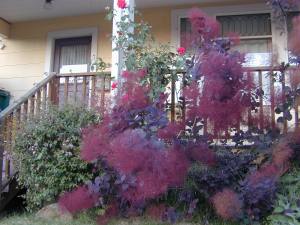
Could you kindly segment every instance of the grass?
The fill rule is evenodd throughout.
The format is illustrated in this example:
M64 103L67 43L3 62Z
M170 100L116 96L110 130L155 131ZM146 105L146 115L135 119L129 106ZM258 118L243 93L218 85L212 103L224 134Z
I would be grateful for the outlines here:
M57 220L52 219L50 220L42 219L38 218L31 214L20 214L18 215L11 215L7 217L3 218L0 219L0 225L96 225L95 220L85 215L80 216L78 219L75 219L71 221L65 221L57 219Z
M0 219L0 225L96 225L95 219L92 218L86 214L81 215L78 218L71 221L65 221L57 219L58 220L48 220L37 218L32 214L16 214ZM140 219L118 220L111 221L109 225L170 225L167 223L160 222L149 220L150 219L139 218ZM226 222L217 220L218 219L214 219L208 222L196 222L192 223L182 222L177 225L237 225L230 223Z

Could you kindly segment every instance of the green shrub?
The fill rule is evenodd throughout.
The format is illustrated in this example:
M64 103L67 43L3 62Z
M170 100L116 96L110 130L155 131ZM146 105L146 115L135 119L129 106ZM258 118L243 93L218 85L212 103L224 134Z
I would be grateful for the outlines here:
M274 210L272 214L268 218L268 224L273 225L300 225L300 170L298 169L282 177L280 184L280 189L277 200L274 206Z
M67 106L62 109L52 106L47 111L43 112L37 117L30 119L22 125L20 130L17 135L16 142L14 148L14 160L16 169L19 171L18 180L19 184L27 189L25 197L28 210L33 210L39 208L48 203L54 202L60 193L71 190L78 185L85 182L91 178L91 171L90 166L81 160L79 156L81 140L81 128L99 121L97 114L82 107Z

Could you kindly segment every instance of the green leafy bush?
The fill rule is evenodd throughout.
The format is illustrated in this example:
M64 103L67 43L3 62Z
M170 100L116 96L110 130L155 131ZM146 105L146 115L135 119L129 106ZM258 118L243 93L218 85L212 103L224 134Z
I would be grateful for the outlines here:
M59 109L53 106L45 112L34 118L29 119L22 127L17 135L16 142L14 148L14 159L16 170L19 171L18 180L20 185L24 186L27 190L25 197L27 204L29 210L33 210L43 206L45 204L55 201L59 194L72 189L78 185L85 182L91 178L91 170L89 165L81 160L79 155L81 140L81 129L87 125L95 123L99 121L97 114L82 107L74 107L69 106Z
M280 185L280 189L277 200L274 206L274 210L272 214L268 218L268 223L272 225L300 225L300 170L298 169L291 173L285 175L281 180Z

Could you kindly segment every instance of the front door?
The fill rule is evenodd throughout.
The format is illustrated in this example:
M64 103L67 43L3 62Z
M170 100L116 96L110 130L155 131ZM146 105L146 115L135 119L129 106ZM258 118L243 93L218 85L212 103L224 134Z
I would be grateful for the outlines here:
M91 45L92 37L81 37L77 38L73 38L57 39L55 42L54 63L53 67L53 71L58 74L79 73L85 73L90 71L91 53ZM74 78L66 76L60 79L55 86L55 93L52 100L60 105L67 103L78 102L84 101L85 97L82 96L83 84L83 80L81 76ZM85 82L86 88L88 88L89 82Z
M55 42L54 65L53 71L60 74L65 73L75 73L88 72L90 64L91 56L91 45L92 37L81 37L77 38L73 38L57 39Z

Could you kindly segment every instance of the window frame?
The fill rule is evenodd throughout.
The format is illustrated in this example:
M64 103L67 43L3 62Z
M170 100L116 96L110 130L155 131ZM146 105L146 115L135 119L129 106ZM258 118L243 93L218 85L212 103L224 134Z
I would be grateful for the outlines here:
M46 54L45 59L45 65L44 72L45 70L45 75L49 74L53 72L54 57L55 45L55 41L56 39L69 38L75 38L87 36L92 36L91 51L91 60L96 59L98 56L98 41L99 32L98 27L90 27L86 28L70 29L50 32L48 33L47 38Z

